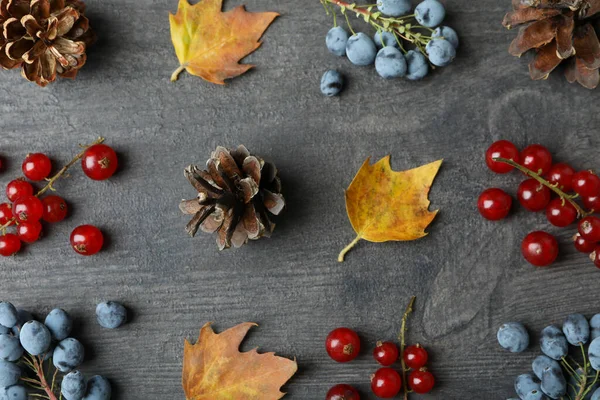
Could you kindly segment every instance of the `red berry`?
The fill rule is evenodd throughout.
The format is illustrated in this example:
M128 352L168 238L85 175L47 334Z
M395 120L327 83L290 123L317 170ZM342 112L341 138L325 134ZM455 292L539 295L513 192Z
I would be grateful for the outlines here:
M566 227L572 224L576 220L577 216L577 211L573 205L569 202L560 198L556 198L551 200L546 210L546 215L549 222L553 225L559 227Z
M596 243L600 242L600 218L593 216L589 216L580 220L578 227L578 231L583 238L588 241Z
M421 345L417 344L406 347L404 354L404 361L409 368L415 369L419 369L425 366L428 360L428 353Z
M552 156L549 150L543 146L538 144L534 144L526 147L520 154L521 160L521 165L542 176L548 174L552 166Z
M117 156L114 150L109 146L102 144L97 144L87 149L82 160L82 168L85 174L90 178L94 180L104 180L110 178L115 172L118 166Z
M18 252L21 248L21 242L17 236L10 233L0 236L0 255L6 257L11 256Z
M371 379L371 389L376 396L380 398L392 398L398 394L402 386L402 380L398 372L391 368L384 367L377 370Z
M593 262L596 267L600 269L600 246L597 246L594 250L589 256L590 258Z
M497 188L490 188L481 193L478 200L478 209L481 215L488 220L495 221L505 218L509 213L512 203L512 197L502 190Z
M583 197L592 197L600 195L600 178L591 171L582 171L575 173L572 179L572 187L574 191Z
M600 212L600 195L598 196L586 197L582 197L582 201L584 205L588 210L596 212Z
M44 154L40 153L28 154L22 165L22 169L24 176L33 181L39 181L43 180L49 176L51 172L52 166L50 159Z
M558 163L553 165L548 174L548 179L550 183L557 185L558 188L565 192L570 192L572 189L572 179L575 171L572 167L567 164L563 163Z
M328 391L326 396L326 400L360 400L360 396L357 390L353 387L349 385L345 384L339 384L334 386Z
M486 163L490 170L496 173L503 174L513 171L514 167L508 164L493 160L496 158L503 158L512 160L518 164L520 161L519 151L515 145L509 141L505 140L501 140L493 143L486 151Z
M527 179L520 184L518 188L518 192L517 196L521 205L529 211L536 212L544 210L550 201L551 199L551 194L550 189L534 179Z
M330 332L326 340L326 349L330 357L334 360L342 363L351 361L357 357L360 351L360 339L357 333L350 329L341 327L343 328L338 328Z
M574 235L573 239L575 247L579 252L588 254L595 250L595 246L596 248L596 243L585 240L579 233L578 233Z
M102 232L97 227L90 225L82 225L75 228L72 232L70 238L70 242L73 249L78 253L85 256L90 256L96 254L101 250L104 241Z
M6 190L6 194L9 201L13 202L19 198L33 195L34 191L32 185L21 178L20 179L16 179L8 183Z
M384 366L389 366L393 364L398 360L399 356L399 352L398 348L395 343L389 342L377 342L376 346L374 350L373 355L376 361L380 364Z
M521 250L524 257L528 262L535 266L542 267L552 264L556 259L558 255L558 243L554 236L542 231L537 231L529 233L524 239L521 246Z
M409 386L415 393L420 394L425 394L430 392L433 388L435 384L435 380L433 375L430 372L423 368L418 370L412 371L409 376L408 381Z
M13 219L12 206L11 204L7 203L3 203L1 204L0 205L0 225L5 225L10 221Z
M37 197L33 196L27 196L17 199L13 204L13 213L17 220L22 222L29 221L38 221L42 218L43 212L43 205L41 201Z
M51 195L41 199L44 207L43 214L43 220L50 223L54 223L62 221L66 217L68 209L65 200L59 196Z
M38 221L33 221L29 222L22 222L18 225L17 230L17 234L19 238L22 242L28 243L32 243L36 241L40 238L42 231L42 224Z

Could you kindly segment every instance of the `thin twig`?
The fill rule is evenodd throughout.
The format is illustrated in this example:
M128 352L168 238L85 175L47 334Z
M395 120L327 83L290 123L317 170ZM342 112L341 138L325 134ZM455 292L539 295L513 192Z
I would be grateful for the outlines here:
M416 296L412 296L402 318L401 330L398 336L398 339L400 343L400 357L402 369L402 377L404 392L404 400L408 400L408 390L406 376L407 367L404 358L404 353L406 345L406 326L409 315L413 312L413 309L416 298Z

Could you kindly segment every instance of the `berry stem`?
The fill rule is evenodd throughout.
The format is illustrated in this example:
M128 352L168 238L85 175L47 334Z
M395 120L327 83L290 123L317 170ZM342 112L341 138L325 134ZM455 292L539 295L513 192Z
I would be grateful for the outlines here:
M38 380L27 378L20 378L25 382L29 383L33 387L45 393L46 394L30 394L30 396L45 398L49 400L58 400L58 399L53 390L54 384L58 370L55 370L52 380L52 386L49 385L46 379L43 366L43 359L41 356L35 357L28 354L23 358L25 363L37 376Z
M574 200L577 196L568 194L559 189L557 185L552 184L537 173L517 163L510 159L498 157L493 159L495 161L505 163L510 165L524 173L529 176L556 193L563 201L568 201L576 210L580 218L584 217L592 213L585 210Z
M406 326L409 315L413 312L413 309L416 298L416 296L412 296L402 318L401 330L398 336L398 339L400 343L400 357L402 369L402 377L404 393L404 400L408 400L408 395L409 391L407 383L406 374L407 368L406 364L404 360L404 355L406 344L406 333L407 329Z

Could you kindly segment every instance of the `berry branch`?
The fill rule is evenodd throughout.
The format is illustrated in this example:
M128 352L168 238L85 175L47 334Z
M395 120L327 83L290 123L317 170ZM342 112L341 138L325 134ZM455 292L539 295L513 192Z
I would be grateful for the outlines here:
M402 369L402 377L404 392L404 400L408 400L408 393L409 393L407 385L406 373L408 369L406 364L404 360L404 356L406 344L406 340L405 338L407 329L406 324L409 316L413 311L413 306L417 296L412 296L406 309L402 319L401 329L399 334L398 339L400 343L400 357Z
M42 357L37 357L27 354L22 359L25 365L31 369L36 375L38 379L34 379L22 377L20 379L33 388L44 392L46 394L29 394L32 396L52 400L60 400L55 394L54 391L58 371L56 368L53 374L51 384L48 383L44 371L43 365L44 361ZM62 399L62 393L59 398Z

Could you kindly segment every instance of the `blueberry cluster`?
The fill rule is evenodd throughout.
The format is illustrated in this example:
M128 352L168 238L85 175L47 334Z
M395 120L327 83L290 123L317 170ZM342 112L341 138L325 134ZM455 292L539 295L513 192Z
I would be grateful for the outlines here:
M346 13L352 12L371 24L376 30L373 38L362 32L356 32L348 25L352 34L337 24L334 13L334 27L330 29L326 37L326 46L332 54L340 57L345 55L352 64L359 66L375 65L376 72L383 78L390 79L405 77L410 80L421 80L429 73L430 65L441 67L449 65L455 58L459 40L456 31L446 26L441 26L446 14L444 6L437 0L424 0L415 8L414 13L410 14L412 7L409 0L378 0L377 5L378 11L374 12L372 4L363 6L354 4L351 9L341 8L342 13L347 17ZM344 86L343 77L336 71L328 70L322 78L321 91L328 96L338 95ZM340 6L339 2L328 0L322 0L326 10L330 4ZM411 45L412 49L407 49L407 45Z
M596 314L588 321L583 314L570 314L566 319L561 327L550 325L542 330L539 343L542 354L535 358L532 363L532 372L519 375L516 379L514 384L516 392L520 400L542 400L567 398L573 400L600 400L600 314ZM523 351L529 346L529 335L526 329L520 322L508 322L499 328L497 336L499 344L504 348L514 353ZM569 345L578 348L576 354L581 353L582 360L580 364L569 356ZM589 343L587 351L584 346Z
M84 375L76 369L84 362L85 351L83 345L76 339L70 336L73 324L71 316L65 311L59 308L50 311L42 323L34 318L29 312L17 308L9 302L0 302L0 400L26 400L30 397L39 396L53 400L59 399L70 400L109 400L111 396L111 386L107 379L101 376L95 376L86 381ZM126 321L126 312L123 306L115 302L99 303L97 310L98 321L103 327L116 328ZM56 372L50 377L45 376L52 364ZM60 381L56 378L59 372L65 374ZM56 390L60 390L60 394L56 395L54 385L58 382Z

